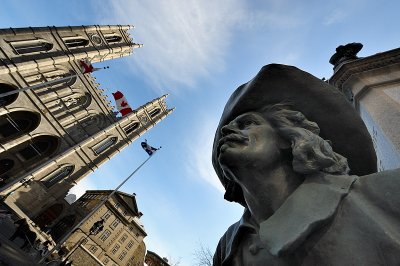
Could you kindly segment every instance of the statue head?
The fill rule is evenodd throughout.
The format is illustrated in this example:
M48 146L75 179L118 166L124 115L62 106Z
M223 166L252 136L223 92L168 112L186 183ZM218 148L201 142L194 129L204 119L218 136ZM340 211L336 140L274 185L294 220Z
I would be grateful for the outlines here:
M214 139L213 156L213 165L220 179L226 190L225 198L230 201L235 201L245 205L241 187L227 175L226 168L256 167L266 171L275 164L288 164L299 177L304 179L308 175L320 172L331 174L350 174L365 175L376 171L376 159L370 136L362 120L340 92L326 83L294 67L273 64L263 67L254 79L239 87L233 94L226 105Z

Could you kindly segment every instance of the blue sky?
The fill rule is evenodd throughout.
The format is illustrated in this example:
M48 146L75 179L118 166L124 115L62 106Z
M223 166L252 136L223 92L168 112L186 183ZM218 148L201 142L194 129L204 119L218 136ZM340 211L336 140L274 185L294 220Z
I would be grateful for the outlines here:
M149 249L163 256L170 257L175 261L181 258L181 265L194 265L193 253L200 242L214 250L219 239L229 225L238 220L242 211L241 206L223 200L223 190L211 166L211 147L214 133L225 103L235 88L251 79L263 65L270 63L281 63L294 65L316 76L329 78L332 74L332 66L327 62L338 45L359 41L365 45L359 56L366 56L399 47L400 34L399 1L340 0L336 1L307 0L303 1L273 0L256 1L232 0L197 1L193 0L103 1L47 1L11 0L2 2L0 9L0 27L52 26L106 24L132 24L136 26L131 33L136 43L143 43L144 47L136 50L133 56L98 64L98 66L110 65L110 70L94 73L98 81L108 93L118 90L122 91L133 108L166 93L170 94L167 102L170 107L176 107L176 111L144 135L150 144L164 148L120 190L129 193L136 193L139 208L144 214L142 219L148 235L145 241ZM138 141L107 162L96 172L80 183L74 193L80 193L86 189L113 189L148 156L141 149Z

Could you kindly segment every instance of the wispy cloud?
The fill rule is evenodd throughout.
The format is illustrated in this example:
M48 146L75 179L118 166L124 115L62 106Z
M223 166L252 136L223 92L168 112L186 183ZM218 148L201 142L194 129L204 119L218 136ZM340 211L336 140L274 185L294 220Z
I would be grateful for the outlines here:
M335 9L323 19L323 24L328 26L334 24L339 23L345 20L347 16L347 14L344 10L340 9Z
M98 13L104 22L114 22L117 17L118 23L135 24L136 28L132 31L136 42L143 43L144 47L136 51L136 55L132 58L131 67L136 72L140 71L155 86L160 89L170 86L193 87L197 78L206 76L212 72L219 71L224 68L224 56L228 48L231 36L238 21L242 19L242 12L245 8L243 0L222 1L197 1L193 0L183 1L176 0L164 1L113 1L99 9Z
M77 185L70 189L69 194L75 194L77 198L81 197L87 190L93 190L98 189L98 188L94 182L91 182L89 178L85 178L80 181L79 181Z
M218 121L217 119L207 118L203 118L198 124L202 126L193 130L196 132L196 140L189 138L185 140L185 146L188 147L187 152L187 156L192 159L187 166L187 171L188 175L195 179L199 179L207 183L218 190L223 193L226 191L220 182L215 172L211 162L211 155L215 131L217 127Z
M291 3L272 0L266 2L262 8L254 10L246 0L237 0L225 1L221 0L207 1L189 0L185 1L175 0L166 1L158 0L140 1L114 0L102 5L94 0L93 5L97 10L98 19L103 24L134 24L135 28L132 32L135 42L143 43L144 47L136 50L135 55L130 58L130 68L136 75L140 75L159 92L171 91L176 93L183 89L187 90L195 87L198 80L207 77L212 73L223 71L230 49L234 34L241 30L290 29L300 27L304 24L296 9L291 8Z

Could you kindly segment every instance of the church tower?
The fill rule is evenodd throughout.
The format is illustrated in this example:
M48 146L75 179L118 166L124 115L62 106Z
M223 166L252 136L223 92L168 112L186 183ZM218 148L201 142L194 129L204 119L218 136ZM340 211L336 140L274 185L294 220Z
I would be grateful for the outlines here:
M52 216L50 223L55 223L62 215L66 202L64 198L69 190L80 180L92 172L109 159L170 114L173 110L168 108L165 102L166 94L143 105L122 118L116 116L111 105L91 74L85 74L33 90L28 90L0 98L0 194L5 203L22 217L28 217L35 221L35 217ZM128 31L134 26L114 25L96 26L38 27L0 29L0 94L17 89L36 85L70 76L81 72L79 60L89 58L93 63L130 55L134 50L143 46L133 42Z

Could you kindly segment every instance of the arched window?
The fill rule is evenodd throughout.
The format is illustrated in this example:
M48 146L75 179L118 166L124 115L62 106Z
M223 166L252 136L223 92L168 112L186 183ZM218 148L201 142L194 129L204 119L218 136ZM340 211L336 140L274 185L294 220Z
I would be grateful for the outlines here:
M155 108L157 109L152 110L149 115L152 117L156 116L157 115L161 112L161 109L159 108Z
M66 165L68 166L64 166L56 170L47 176L43 179L42 178L42 183L48 188L59 182L61 180L68 176L73 172L74 168L74 166L70 165Z
M49 81L55 81L52 84L53 87L57 85L62 84L67 86L71 86L77 81L76 73L70 70L63 66L57 65L53 65L38 69L40 70L23 72L21 73L24 77L25 81L27 81L30 86L35 85ZM67 77L71 77L68 79L63 79Z
M10 159L1 159L0 162L0 176L1 176L6 173L12 169L14 165L14 161Z
M59 217L62 212L64 208L62 204L58 203L56 203L46 209L32 220L40 227L40 228L45 229L45 227L51 224Z
M113 145L117 142L117 137L108 137L102 141L94 146L92 148L94 152L95 152L97 156Z
M53 236L54 239L58 240L70 230L74 224L76 219L76 216L74 215L69 215L64 217L51 229L53 230L49 233Z
M39 39L30 40L16 41L10 42L11 45L16 53L21 55L26 54L51 51L50 50L53 48L53 44L43 39L37 38Z
M12 103L17 99L18 95L18 93L14 93L16 94L8 95L9 96L0 97L0 108L8 105ZM7 84L1 83L0 84L0 93L4 93L12 91L17 89L17 88Z
M18 157L22 157L23 160L27 161L36 158L49 156L54 153L57 149L58 148L59 140L57 137L45 135L43 135L34 138L28 142L23 144L24 147L18 151L17 152Z
M78 36L76 37L69 37L63 38L63 40L67 47L70 48L84 47L88 45L89 43L90 42L86 39L82 37L78 37Z
M122 37L115 34L108 34L104 35L104 37L108 44L120 42L122 39Z
M32 112L26 111L16 111L0 116L0 142L5 142L3 141L14 139L22 135L30 132L34 130L39 125L40 119L40 115Z
M125 133L128 134L132 133L132 132L138 128L140 124L138 123L140 122L134 122L130 124L124 128Z

